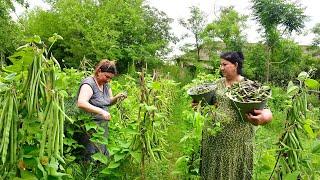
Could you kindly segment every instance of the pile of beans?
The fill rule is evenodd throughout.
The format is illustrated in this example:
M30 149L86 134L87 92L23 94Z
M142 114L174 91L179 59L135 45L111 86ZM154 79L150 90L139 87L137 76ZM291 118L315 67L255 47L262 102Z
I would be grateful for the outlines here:
M260 102L264 100L265 100L271 96L271 91L270 87L266 86L263 86L259 83L255 81L247 80L237 83L232 85L230 89L228 89L228 94L231 95L231 98L239 102Z

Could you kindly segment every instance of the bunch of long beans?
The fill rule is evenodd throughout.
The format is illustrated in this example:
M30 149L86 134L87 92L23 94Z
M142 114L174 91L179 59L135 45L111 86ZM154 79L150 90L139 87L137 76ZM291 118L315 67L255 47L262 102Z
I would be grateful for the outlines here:
M29 118L30 117L41 108L41 104L40 106L41 101L39 100L45 100L46 95L45 90L45 85L46 79L45 74L43 70L43 59L46 59L45 58L42 54L38 54L36 53L31 64L28 69L28 72L27 79L23 85L23 87L22 92L26 101L26 106L28 114Z
M273 176L273 173L276 172L277 179L282 179L288 174L295 172L299 172L298 178L301 177L301 172L302 160L301 153L304 149L302 143L300 139L300 134L306 133L303 127L308 111L307 108L307 93L305 87L304 89L301 84L300 92L295 95L291 97L291 105L287 112L287 117L284 131L281 136L278 143L279 147L277 160L271 175L270 180ZM309 167L311 165L306 162Z
M64 112L64 101L63 97L55 87L56 75L56 71L58 70L59 66L54 58L47 59L42 53L36 53L32 63L29 67L28 75L27 79L24 83L23 90L26 103L26 108L28 113L28 117L32 117L33 116L38 117L42 125L41 126L42 134L40 142L40 149L39 154L40 158L45 156L52 157L52 155L56 158L62 162L64 162L63 158L63 148L64 126L64 121L66 116ZM44 116L39 116L38 112L43 112ZM32 118L28 119L32 121ZM35 114L36 111L38 114Z
M64 111L63 98L58 93L56 94L52 94L51 101L46 105L42 127L42 138L40 144L40 152L39 156L42 157L45 155L45 148L47 148L47 156L50 157L52 155L56 158L62 162L64 162L63 158L63 148L64 126L65 114L62 112Z
M15 163L17 158L16 156L17 144L18 112L16 93L14 89L10 89L5 91L5 93L1 102L3 106L0 107L1 111L0 120L0 149L1 159L3 164L7 162L9 160L10 163Z
M138 133L134 136L129 148L133 151L137 151L141 153L141 171L142 179L144 179L144 167L145 161L147 157L151 157L155 161L164 157L163 153L161 153L165 151L164 145L165 147L165 140L161 137L161 133L163 133L164 127L160 124L164 123L164 119L157 118L159 112L163 109L165 110L167 108L161 108L157 101L158 101L157 95L155 91L152 87L148 87L148 80L146 80L145 73L141 71L140 76L140 105L138 113L138 117L137 121L138 125ZM156 81L155 75L150 82Z

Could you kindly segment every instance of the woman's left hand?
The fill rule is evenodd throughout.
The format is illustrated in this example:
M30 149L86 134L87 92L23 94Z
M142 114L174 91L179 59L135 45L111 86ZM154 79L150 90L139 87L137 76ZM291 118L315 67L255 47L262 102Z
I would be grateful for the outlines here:
M272 112L268 109L265 109L261 110L254 110L255 115L254 115L250 113L245 116L247 116L247 120L252 124L257 126L260 125L264 125L271 121L272 119Z
M126 98L127 98L127 93L125 92L123 92L118 94L114 97L116 97L117 101L122 100Z

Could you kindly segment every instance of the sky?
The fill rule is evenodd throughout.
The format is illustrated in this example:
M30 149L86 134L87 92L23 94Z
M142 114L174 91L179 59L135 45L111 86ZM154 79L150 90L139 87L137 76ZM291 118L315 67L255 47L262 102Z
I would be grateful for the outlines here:
M257 22L253 20L251 15L252 11L250 10L251 4L250 0L147 0L148 3L153 7L165 12L170 18L175 19L171 26L172 28L172 32L179 37L188 32L187 30L178 23L178 19L184 18L185 19L190 16L189 7L196 6L207 15L208 23L215 19L219 14L219 8L229 6L234 6L237 11L241 14L245 15L249 15L249 19L247 23L246 35L249 42L257 42L263 39L261 37L259 34L263 34L258 32L259 26ZM309 21L305 22L305 28L303 33L299 35L295 34L292 36L295 41L300 44L303 45L311 44L314 35L310 32L312 27L317 23L320 23L320 11L319 13L320 1L318 0L298 0L296 1L306 8L304 13L309 17ZM180 46L186 42L190 42L193 40L190 38L183 41L178 44L173 45L174 53L169 56L173 56L175 54L181 54L181 51L178 50Z
M261 36L258 34L263 34L258 32L259 27L257 22L253 21L251 16L252 12L250 9L251 4L249 0L146 0L146 3L153 7L166 13L169 17L173 19L173 23L171 25L172 33L178 37L180 37L184 34L188 33L188 31L178 23L178 19L187 19L190 15L189 11L191 6L196 6L207 15L207 22L209 23L217 17L219 9L222 7L230 6L234 6L237 11L241 14L245 15L249 15L249 19L247 23L246 35L249 42L257 42L261 40ZM311 44L312 40L314 36L311 32L311 28L317 23L320 23L320 11L319 13L320 1L318 0L294 0L301 4L305 9L305 14L309 16L309 20L305 24L305 28L302 34L299 35L295 34L291 37L298 43L302 45L306 45ZM176 44L169 45L173 48L173 53L170 54L169 57L176 55L180 55L182 53L179 49L183 44L192 42L193 38L188 38ZM51 8L41 0L28 0L31 8L37 7L38 6L45 9ZM20 7L16 7L17 15L20 15L24 10ZM13 19L17 16L13 14Z

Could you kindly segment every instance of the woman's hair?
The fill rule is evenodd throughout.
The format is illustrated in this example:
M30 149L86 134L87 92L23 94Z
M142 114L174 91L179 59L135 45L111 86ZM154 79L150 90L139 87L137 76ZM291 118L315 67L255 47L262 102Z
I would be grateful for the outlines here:
M231 51L233 52L225 52L220 55L220 58L228 61L234 64L237 64L237 73L241 75L242 75L242 69L244 58L243 53L241 52Z
M106 59L102 59L96 66L95 68L95 72L94 73L96 77L100 69L101 72L108 72L113 74L117 74L116 63L115 61L111 61Z

